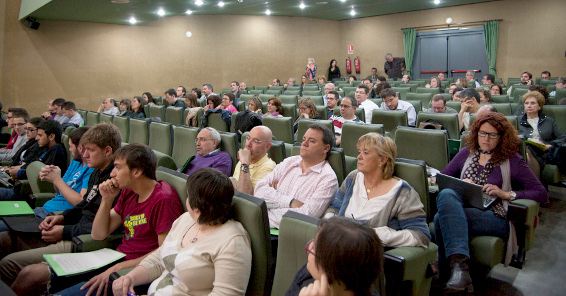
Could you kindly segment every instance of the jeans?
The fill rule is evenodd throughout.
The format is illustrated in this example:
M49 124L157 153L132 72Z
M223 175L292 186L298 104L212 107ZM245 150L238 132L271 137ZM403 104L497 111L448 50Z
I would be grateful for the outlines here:
M48 213L47 212L43 207L35 207L37 208L33 209L34 212L36 217L40 218L44 218L47 217ZM4 221L0 221L0 232L5 231L9 231L9 229L7 225L6 225Z
M17 196L15 192L13 187L11 188L2 188L4 187L0 188L0 200L11 200L17 198Z
M90 287L87 288L83 290L79 290L85 283L86 285L86 281L84 281L79 283L64 290L55 293L52 295L59 296L73 296L84 295L88 292ZM95 290L90 294L92 295L96 295L97 290Z
M495 236L506 239L510 230L508 220L495 216L494 211L488 210L484 211L476 208L464 208L462 197L458 196L452 189L443 189L437 197L437 207L438 211L434 218L436 242L439 248L439 261L452 255L459 254L470 257L469 248L469 237L478 236Z

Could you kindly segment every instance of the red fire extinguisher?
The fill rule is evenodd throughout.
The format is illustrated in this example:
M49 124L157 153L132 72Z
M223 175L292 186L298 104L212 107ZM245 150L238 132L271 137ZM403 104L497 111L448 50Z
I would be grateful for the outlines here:
M359 57L356 57L355 61L354 59L355 69L355 70L357 74L360 74L360 61Z
M346 69L348 74L351 74L352 65L351 64L351 59L348 57L346 60Z

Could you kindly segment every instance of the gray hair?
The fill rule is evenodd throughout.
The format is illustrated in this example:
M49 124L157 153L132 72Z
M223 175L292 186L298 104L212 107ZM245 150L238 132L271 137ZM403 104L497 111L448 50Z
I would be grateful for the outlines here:
M469 73L473 76L475 77L475 71L473 70L468 70L466 74Z
M294 84L296 81L296 79L292 77L288 78L291 79L293 82Z
M391 53L387 53L384 57L386 60L387 58L387 56L392 56L392 54Z
M475 89L466 88L460 92L459 97L463 99L475 98L475 99L479 104L480 102L480 97L479 92Z
M215 129L211 127L205 127L207 128L203 128L203 130L208 130L210 134L210 136L213 140L217 141L217 143L216 147L217 149L220 145L221 141L221 137L218 131Z
M202 85L204 86L202 87L207 86L212 92L213 90L213 86L211 84L207 83Z

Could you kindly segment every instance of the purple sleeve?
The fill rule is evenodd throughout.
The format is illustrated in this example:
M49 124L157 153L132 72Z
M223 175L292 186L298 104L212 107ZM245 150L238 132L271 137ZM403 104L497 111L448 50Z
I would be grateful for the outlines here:
M441 172L441 173L458 178L460 178L461 172L462 169L465 162L469 155L469 151L467 147L461 149L458 153L450 162Z
M516 192L518 199L530 199L542 203L548 202L548 194L545 188L540 181L534 174L527 164L518 153L509 158L510 163L511 177L513 182L522 184L525 190Z
M223 154L218 160L215 164L212 165L212 167L220 171L229 177L231 176L232 162L231 155L227 152L223 151L219 153Z

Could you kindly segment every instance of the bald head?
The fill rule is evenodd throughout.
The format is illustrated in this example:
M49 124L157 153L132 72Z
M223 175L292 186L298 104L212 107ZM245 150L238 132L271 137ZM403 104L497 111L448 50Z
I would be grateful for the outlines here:
M476 117L478 117L484 114L486 114L492 112L497 112L497 109L494 107L490 105L483 105L478 109L476 113Z
M325 95L329 95L327 94L331 91L335 91L335 85L331 83L327 83L324 87Z
M256 126L251 130L245 143L245 148L251 152L251 164L255 163L260 160L265 156L272 145L271 143L272 137L272 131L268 127L264 126Z

